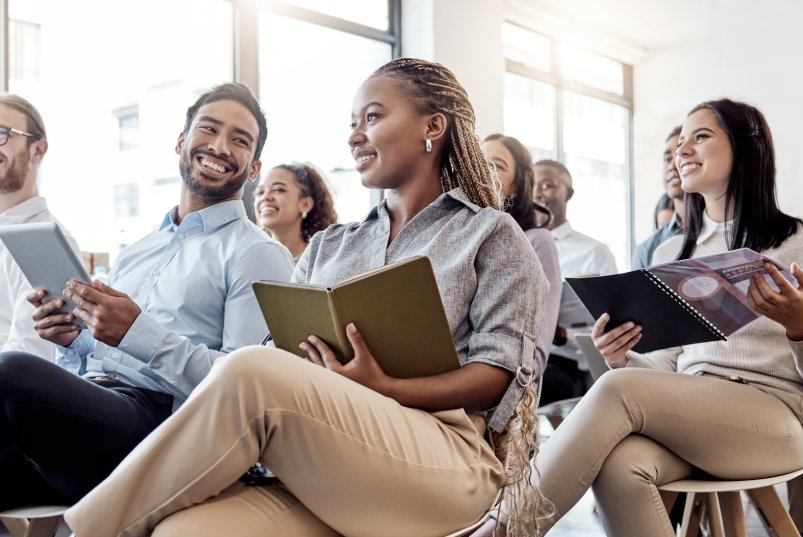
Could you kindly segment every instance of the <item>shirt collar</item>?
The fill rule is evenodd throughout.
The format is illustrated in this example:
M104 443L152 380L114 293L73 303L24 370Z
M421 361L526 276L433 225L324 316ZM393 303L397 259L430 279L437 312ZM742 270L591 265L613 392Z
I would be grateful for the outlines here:
M732 227L733 223L732 221L724 222L716 222L708 216L706 211L703 211L703 225L698 236L697 241L698 244L704 242L716 232L723 232L728 230Z
M200 232L206 232L214 230L234 220L247 218L244 203L240 200L230 200L232 201L220 202L200 210L187 214L180 225L176 223L178 208L177 206L171 209L165 216L159 230L170 228L174 230L181 228L186 231L190 231L196 229Z
M553 229L551 231L554 239L559 241L567 238L573 231L573 230L568 221L565 222Z
M427 207L447 207L455 202L465 206L475 213L479 212L481 208L477 205L470 201L460 186L442 194ZM364 223L379 217L380 213L387 215L386 203L386 199L379 204L373 207L360 223Z
M36 196L28 199L12 207L0 214L0 223L8 223L12 224L23 223L32 216L47 211L47 206L45 198Z

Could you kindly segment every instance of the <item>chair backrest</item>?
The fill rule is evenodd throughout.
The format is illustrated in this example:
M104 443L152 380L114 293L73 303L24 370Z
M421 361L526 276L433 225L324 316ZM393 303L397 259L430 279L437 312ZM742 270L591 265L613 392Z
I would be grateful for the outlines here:
M577 343L587 362L593 381L596 381L601 375L610 370L604 358L596 348L590 335L579 335L575 335Z

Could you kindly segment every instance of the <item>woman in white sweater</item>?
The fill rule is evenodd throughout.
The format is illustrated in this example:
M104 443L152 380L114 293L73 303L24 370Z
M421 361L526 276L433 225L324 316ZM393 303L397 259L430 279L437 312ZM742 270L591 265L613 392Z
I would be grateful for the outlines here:
M658 491L660 485L701 471L725 479L747 479L783 474L803 467L803 341L800 293L790 285L782 285L780 294L753 280L749 292L755 308L764 315L723 341L684 346L641 355L629 350L640 340L641 327L628 323L605 331L608 315L601 316L593 330L594 342L614 370L601 377L543 447L539 455L541 491L555 506L554 524L592 486L607 534L619 537L675 536ZM803 227L800 221L781 212L776 203L774 154L770 132L762 114L751 105L725 100L703 103L692 110L683 124L675 159L686 195L686 232L667 241L655 252L655 263L707 255L743 247L755 249L787 266L803 261ZM803 273L793 266L797 279L803 283Z

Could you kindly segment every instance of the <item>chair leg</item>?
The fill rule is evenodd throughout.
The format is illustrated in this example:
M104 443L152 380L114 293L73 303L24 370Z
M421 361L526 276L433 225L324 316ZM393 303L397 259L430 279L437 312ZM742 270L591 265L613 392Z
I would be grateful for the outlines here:
M729 537L747 537L747 532L745 522L745 518L740 494L737 490L736 491L722 492L718 493L718 497L722 514L725 535Z
M57 516L47 517L32 519L29 522L29 530L25 537L55 537L63 517L61 515Z
M704 495L688 491L680 530L679 537L697 537L700 532L700 524L702 516L702 512L704 505Z
M748 494L756 507L761 519L770 535L776 535L779 537L800 537L800 536L787 510L784 506L779 497L776 490L773 486L763 487L763 488L748 490Z
M718 499L716 493L705 493L706 499L708 518L712 537L725 537L725 533L722 519L722 515Z
M14 518L10 518L0 517L0 521L5 525L12 537L25 537L28 528L28 524L27 520Z

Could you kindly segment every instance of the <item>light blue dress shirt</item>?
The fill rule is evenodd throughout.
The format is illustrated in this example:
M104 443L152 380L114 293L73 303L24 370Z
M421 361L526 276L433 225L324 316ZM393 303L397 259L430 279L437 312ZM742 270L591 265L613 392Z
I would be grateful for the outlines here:
M248 221L242 201L230 201L220 203L187 215L179 226L175 222L177 207L168 213L159 229L122 251L110 276L110 285L131 297L142 310L116 349L97 341L84 329L68 348L62 347L57 363L66 369L87 377L107 375L133 386L155 390L174 395L174 410L186 399L192 390L207 374L217 358L240 347L259 343L267 329L251 286L253 281L263 279L288 281L293 271L293 262L287 249Z

